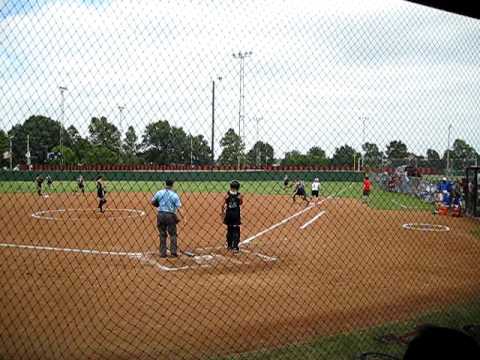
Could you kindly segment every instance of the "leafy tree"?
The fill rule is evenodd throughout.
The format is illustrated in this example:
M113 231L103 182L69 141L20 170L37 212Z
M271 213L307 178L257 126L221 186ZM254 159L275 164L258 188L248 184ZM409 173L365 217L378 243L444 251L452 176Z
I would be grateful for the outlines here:
M462 170L473 163L474 163L478 156L476 150L463 139L456 139L453 144L450 154L451 168L458 170ZM447 158L447 151L445 151L444 157L445 162Z
M66 131L68 135L71 140L71 145L74 146L76 142L78 142L81 138L81 136L79 132L74 125L72 125L68 127Z
M3 154L8 151L9 151L9 142L8 135L2 130L0 130L0 167L7 166L8 162L9 161L3 158Z
M105 146L101 145L91 145L88 150L84 157L85 163L90 164L114 164L118 163L118 153L112 150Z
M211 163L211 150L207 140L201 135L196 136L189 136L189 138L192 137L192 142L193 158L194 164L204 165Z
M298 150L295 150L285 153L284 159L281 162L282 165L306 165L308 161L307 160L307 156L303 154L299 151Z
M30 137L30 148L32 164L44 163L47 159L47 155L55 146L59 145L60 137L60 130L62 127L62 133L63 145L67 147L71 146L71 140L67 131L61 126L60 122L56 121L44 116L38 115L29 117L23 124L16 125L9 131L9 135L14 137L13 142L13 153L16 163L26 163L26 155L27 135Z
M243 163L245 155L244 154L245 146L240 136L236 134L234 130L230 128L225 134L223 138L221 139L220 144L223 149L221 154L219 158L219 163L223 165L236 165L240 156L240 162Z
M75 141L75 143L72 148L75 154L76 160L76 162L80 164L91 163L88 154L90 153L93 146L87 139L80 137L79 139ZM101 163L101 159L98 159L98 163Z
M315 147L310 148L307 153L306 155L307 159L307 164L310 165L324 165L328 163L328 160L326 154L324 150L317 146L313 146Z
M353 164L354 158L358 159L360 155L354 148L348 145L344 145L336 149L332 157L332 164L337 165L351 165Z
M89 126L90 140L93 145L102 146L107 148L115 152L119 153L120 149L121 141L121 136L120 132L116 126L108 121L107 118L103 116L99 118L92 118Z
M77 157L75 153L70 147L64 146L63 149L63 156L64 164L75 164L79 161L77 161ZM51 152L61 153L61 149L59 145L57 145L51 149ZM49 163L56 164L61 164L61 159L57 159L49 161Z
M395 140L393 141L392 141L387 145L386 154L389 160L397 160L406 159L408 156L408 150L406 144L399 140Z
M143 150L143 157L148 163L168 164L169 160L170 138L170 132L171 128L168 121L160 121L148 124L144 132L141 146Z
M273 164L274 158L274 149L270 144L259 141L254 144L251 150L247 153L246 157L247 159L247 163L251 165L269 165Z
M381 167L382 163L383 153L381 152L376 144L367 142L361 146L364 153L363 162L365 166L374 167Z
M426 153L428 166L432 168L437 169L443 168L443 163L438 152L436 150L432 149L427 149L427 151Z
M138 161L137 155L138 147L138 137L133 127L129 126L125 134L125 137L122 145L123 153L123 159L125 163L137 163Z

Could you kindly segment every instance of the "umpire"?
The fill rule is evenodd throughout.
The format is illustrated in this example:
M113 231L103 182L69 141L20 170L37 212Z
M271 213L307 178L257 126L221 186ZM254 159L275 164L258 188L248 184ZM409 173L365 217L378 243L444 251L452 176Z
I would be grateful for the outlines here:
M163 259L167 257L167 232L170 238L170 255L173 257L177 257L177 224L180 220L180 213L181 203L180 198L177 193L173 190L174 180L167 180L165 189L159 191L152 197L151 204L158 209L157 218L157 226L160 238L160 255Z

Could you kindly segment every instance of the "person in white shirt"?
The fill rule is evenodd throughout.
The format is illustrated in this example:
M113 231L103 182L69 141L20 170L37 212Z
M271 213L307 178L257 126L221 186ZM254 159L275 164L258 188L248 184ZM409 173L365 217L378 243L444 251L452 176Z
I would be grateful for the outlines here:
M320 183L318 178L315 178L311 186L311 191L312 197L318 198L320 190Z

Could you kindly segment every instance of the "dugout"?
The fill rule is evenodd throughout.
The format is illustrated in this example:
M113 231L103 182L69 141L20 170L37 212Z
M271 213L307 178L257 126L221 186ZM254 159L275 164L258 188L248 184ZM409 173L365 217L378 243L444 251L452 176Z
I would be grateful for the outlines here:
M465 186L464 191L465 195L466 211L469 215L476 217L480 217L480 194L479 190L480 180L480 167L468 167L466 170Z

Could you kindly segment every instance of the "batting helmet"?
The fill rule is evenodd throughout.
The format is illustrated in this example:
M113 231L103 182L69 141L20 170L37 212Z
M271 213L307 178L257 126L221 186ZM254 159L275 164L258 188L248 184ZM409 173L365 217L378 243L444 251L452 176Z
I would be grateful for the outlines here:
M230 186L233 190L234 189L238 190L240 187L240 182L236 180L234 180L230 182Z

